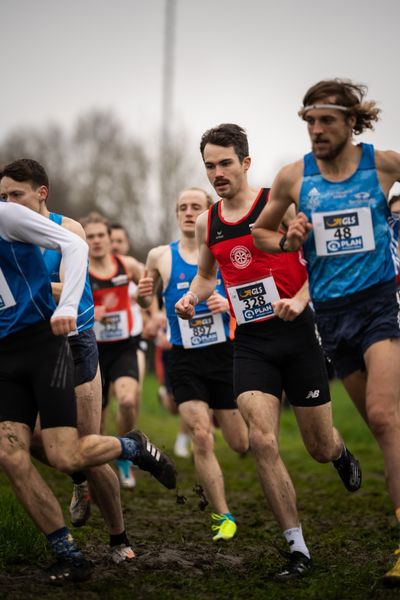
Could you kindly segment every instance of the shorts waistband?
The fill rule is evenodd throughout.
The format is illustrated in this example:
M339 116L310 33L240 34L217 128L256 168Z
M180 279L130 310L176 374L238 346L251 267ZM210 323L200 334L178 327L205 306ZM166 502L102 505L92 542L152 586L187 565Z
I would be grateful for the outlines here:
M391 293L395 294L396 290L396 280L394 279L383 283L379 283L355 293L340 298L336 298L322 302L313 302L313 305L316 311L320 313L326 312L330 312L334 309L338 309L367 301L378 293L382 294Z

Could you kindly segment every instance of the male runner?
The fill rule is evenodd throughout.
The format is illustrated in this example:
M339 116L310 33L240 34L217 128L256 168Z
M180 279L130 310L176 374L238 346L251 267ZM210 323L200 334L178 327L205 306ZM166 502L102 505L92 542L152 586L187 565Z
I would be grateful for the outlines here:
M101 406L101 384L96 340L93 331L93 299L87 274L85 285L78 309L77 331L68 337L75 366L74 377L77 406L77 424L79 435L96 434L100 433ZM82 526L90 515L90 497L87 480L104 518L109 527L110 536L111 558L117 563L133 559L135 555L129 543L125 530L121 504L118 478L111 467L105 464L91 469L86 472L73 473L74 491L70 506L71 521L74 526ZM80 224L70 218L48 211L47 204L49 182L47 174L42 165L32 159L21 159L8 164L2 170L0 182L0 194L4 200L11 200L27 207L78 235L84 239L84 233ZM53 294L58 300L62 291L61 252L53 249L44 249L43 256L52 284Z
M47 572L48 581L54 583L72 580L84 580L90 576L91 568L66 527L61 509L55 497L31 461L30 443L38 412L41 420L43 446L50 463L61 471L71 473L104 463L120 456L134 461L139 467L149 471L166 487L173 488L176 484L176 475L173 463L139 432L132 432L121 438L90 435L79 437L76 427L76 405L74 393L73 364L69 344L65 335L76 330L77 307L83 291L87 265L87 246L81 238L23 206L11 203L20 193L17 189L7 197L10 202L0 202L0 396L0 465L8 477L18 499L39 528L46 536L58 560ZM53 299L47 270L39 247L58 249L62 252L65 274L65 282L57 309Z
M226 501L223 475L214 450L214 443L209 408L213 409L214 414L229 445L240 454L248 449L248 435L246 426L235 404L232 386L232 344L229 338L229 308L221 282L208 301L199 305L194 316L189 322L178 319L175 310L175 303L189 287L197 271L198 250L195 238L195 226L198 215L205 211L212 201L203 189L191 188L181 192L176 203L176 214L181 234L179 240L170 244L153 248L149 253L146 264L147 275L140 279L138 287L138 302L145 307L149 305L160 280L163 287L163 296L172 346L169 356L169 372L174 396L179 412L191 435L196 472L214 511L212 515L213 540L228 540L235 535L237 527Z
M321 81L310 88L305 95L299 115L307 123L312 149L304 158L281 169L274 182L267 207L254 227L253 232L257 246L269 252L296 251L303 245L307 265L311 296L316 313L317 324L326 353L332 361L336 372L382 449L389 492L400 522L400 415L399 411L400 383L398 368L400 361L399 307L396 298L395 265L395 244L388 220L390 215L387 200L390 188L400 177L400 154L392 151L378 151L368 144L353 144L353 136L372 128L380 116L375 101L365 101L366 87L347 80L334 79ZM299 212L284 236L277 229L284 213L293 202ZM400 585L400 558L383 579L390 585Z
M113 255L111 247L110 230L107 220L97 213L92 213L81 220L89 247L89 277L94 300L96 321L94 326L99 352L99 358L103 391L103 428L105 423L110 384L113 383L115 396L117 401L117 432L121 435L132 429L137 421L139 410L139 376L136 341L132 335L133 320L129 290L130 281L137 283L143 272L143 265L131 256ZM118 474L123 487L132 489L136 484L131 461L118 460L117 465Z
M264 494L291 550L288 563L275 577L282 580L304 575L311 567L310 553L305 543L297 511L294 487L279 452L278 435L282 394L284 390L293 408L306 448L315 459L322 463L332 461L348 490L356 491L361 485L361 473L358 463L345 447L337 430L333 428L329 388L322 350L316 338L312 312L308 305L306 274L300 252L277 256L265 254L254 247L251 234L252 225L268 200L268 190L249 188L247 173L251 163L246 132L236 124L224 124L203 133L200 148L209 181L222 199L197 219L196 231L199 247L198 275L193 279L189 292L176 304L177 314L183 318L191 318L197 304L210 296L215 286L217 265L220 269L237 324L234 342L234 388L239 408L249 428L250 442Z

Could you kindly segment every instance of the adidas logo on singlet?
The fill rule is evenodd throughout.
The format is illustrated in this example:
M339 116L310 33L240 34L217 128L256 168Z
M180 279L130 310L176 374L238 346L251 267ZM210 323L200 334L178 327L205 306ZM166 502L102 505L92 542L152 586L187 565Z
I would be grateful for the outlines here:
M315 199L320 196L320 192L318 191L316 187L314 187L309 191L308 196L311 199Z

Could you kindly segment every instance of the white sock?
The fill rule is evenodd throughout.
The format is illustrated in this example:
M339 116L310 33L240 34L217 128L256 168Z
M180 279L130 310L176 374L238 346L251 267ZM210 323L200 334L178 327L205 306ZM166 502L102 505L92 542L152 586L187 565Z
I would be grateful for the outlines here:
M190 436L182 432L179 432L177 435L176 439L176 443L180 443L187 444L190 442Z
M295 551L300 552L309 558L310 558L310 554L304 540L301 525L300 527L288 529L283 532L287 542L288 542L291 553Z

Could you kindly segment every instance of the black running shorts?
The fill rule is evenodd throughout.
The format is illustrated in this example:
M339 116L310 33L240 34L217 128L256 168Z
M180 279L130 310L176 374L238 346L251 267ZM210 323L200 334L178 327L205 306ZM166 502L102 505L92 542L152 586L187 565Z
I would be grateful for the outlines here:
M364 354L371 345L382 340L400 337L400 317L398 291L396 296L396 284L394 280L367 289L345 297L329 301L315 304L316 319L323 346L327 355L332 362L337 376L342 379L358 370L365 370Z
M322 349L316 335L314 317L311 309L307 307L303 313L293 321L284 321L278 318L256 323L241 325L236 329L234 344L234 388L236 396L249 391L258 391L269 394L281 399L284 390L290 403L294 406L308 407L321 405L330 401L329 383Z
M98 351L96 339L93 329L91 328L80 332L76 335L70 336L68 338L70 345L74 363L74 376L75 386L90 382L95 378L98 366Z
M76 403L74 389L74 367L70 348L67 337L53 335L49 323L43 321L0 340L0 421L9 421L27 424L33 432L38 412L40 413L41 429L57 427L76 427Z
M103 407L107 405L108 399L108 392L110 384L121 377L130 377L139 381L137 354L137 346L134 338L132 338L115 342L101 343L98 344L99 356L99 361L102 379L103 397Z
M236 409L237 405L234 399L232 366L233 362L233 352L231 340L226 342L212 345L202 348L186 349L181 346L173 346L168 355L168 371L175 400L178 405L186 401L195 400L201 400L207 403L212 409Z

